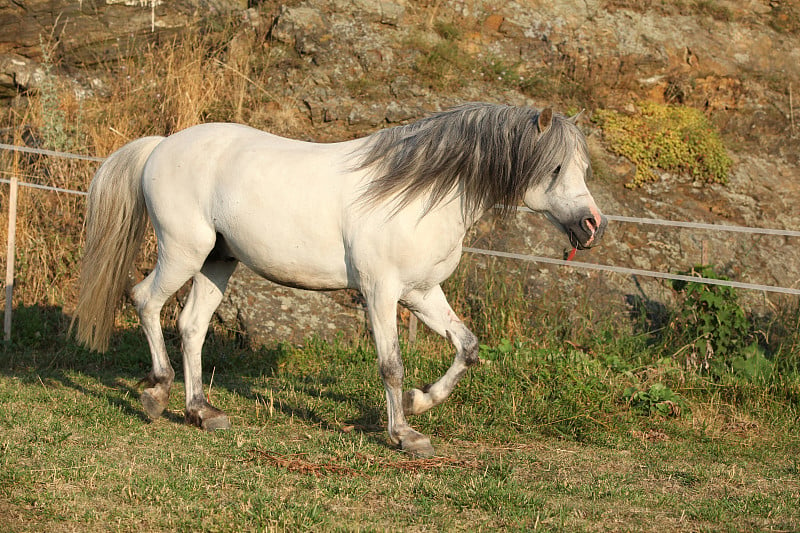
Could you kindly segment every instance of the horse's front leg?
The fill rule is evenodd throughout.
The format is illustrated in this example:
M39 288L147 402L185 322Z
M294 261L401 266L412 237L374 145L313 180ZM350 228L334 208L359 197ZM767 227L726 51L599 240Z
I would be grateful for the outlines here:
M420 414L442 403L451 393L468 368L479 362L478 351L479 347L477 338L463 323L453 311L439 285L426 292L414 291L406 295L402 301L416 316L437 333L449 339L456 349L456 355L452 364L445 374L436 382L417 389L411 389L404 394L403 404L405 414L409 415Z
M403 390L404 369L399 346L396 321L397 295L381 287L363 291L366 301L377 352L379 369L384 384L387 401L388 425L389 437L393 444L397 445L403 450L416 456L429 457L435 453L429 438L410 427L406 420L403 407Z

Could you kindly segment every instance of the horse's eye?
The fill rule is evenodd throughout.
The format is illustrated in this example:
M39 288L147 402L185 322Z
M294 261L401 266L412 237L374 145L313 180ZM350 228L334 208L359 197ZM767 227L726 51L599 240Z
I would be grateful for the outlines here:
M553 172L554 175L559 175L561 172L561 165L558 165Z

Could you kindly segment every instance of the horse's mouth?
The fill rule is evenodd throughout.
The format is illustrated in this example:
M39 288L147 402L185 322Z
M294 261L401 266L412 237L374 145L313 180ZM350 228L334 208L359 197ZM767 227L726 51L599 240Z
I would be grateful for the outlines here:
M574 231L569 230L567 233L571 246L580 250L584 250L591 247L591 242L593 239L593 235L587 243L582 243L579 238Z
M587 217L570 226L563 228L573 248L583 250L591 248L598 244L602 237L605 227L605 220L602 220L598 223L594 217Z
M604 232L605 226L605 219L598 224L594 217L584 217L580 221L567 225L560 222L551 215L546 217L559 229L567 236L572 247L581 250L585 250L593 247L598 244Z

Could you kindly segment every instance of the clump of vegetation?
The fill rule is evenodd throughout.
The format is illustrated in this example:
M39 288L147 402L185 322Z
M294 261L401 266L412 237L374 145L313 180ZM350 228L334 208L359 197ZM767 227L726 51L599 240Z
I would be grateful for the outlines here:
M427 35L419 33L413 33L405 43L406 47L419 52L414 64L414 69L419 78L428 81L431 86L440 89L447 89L455 87L462 83L465 76L472 76L474 68L474 61L470 54L462 49L460 42L462 35L461 31L455 24L438 21L434 26L436 36L432 39Z
M718 21L729 22L733 20L734 16L730 8L717 2L710 0L695 0L693 7L698 13L707 15Z
M595 115L595 119L603 128L605 138L612 151L629 159L636 165L636 172L628 186L635 187L656 179L655 168L671 172L689 174L695 179L710 183L726 183L732 162L725 148L717 130L699 110L684 106L665 105L645 102L640 104L635 114L625 114L611 110L600 110Z
M532 98L552 99L557 98L580 107L593 98L588 84L591 74L576 68L573 58L565 56L549 58L545 66L527 70L523 61L510 61L487 51L477 52L459 26L449 22L437 21L433 27L436 36L414 32L404 43L405 47L418 52L413 67L416 72L416 79L425 81L436 90L447 90L456 88L469 81L477 83L488 82L520 92Z
M672 325L680 341L686 343L687 360L691 366L718 371L724 371L733 367L735 358L740 358L747 350L758 351L758 344L753 342L750 332L750 325L744 310L739 303L735 289L731 287L678 280L673 282L673 287L681 297L678 311ZM685 273L713 279L728 280L725 276L717 274L712 266L700 265ZM736 365L740 367L745 364L744 359ZM750 364L759 364L755 358Z
M42 124L40 131L44 147L59 151L70 151L78 149L81 123L80 106L78 112L69 117L63 107L63 99L60 94L69 90L60 86L58 79L54 73L54 44L42 41L40 45L42 54L42 63L44 70L44 74L40 83L39 96Z
M639 389L638 387L632 386L625 389L623 396L633 410L645 415L652 415L656 414L664 416L671 416L676 417L680 416L684 407L684 402L682 398L668 386L662 383L658 382L646 389Z
M459 26L451 22L442 21L438 21L434 24L434 28L437 34L444 39L450 41L454 41L461 38L463 32Z
M12 106L0 112L0 129L13 132L12 143L103 157L135 138L150 135L167 135L200 122L219 121L242 122L283 134L297 122L296 107L290 98L280 96L271 77L274 72L272 50L264 45L266 30L246 30L234 19L217 28L200 24L175 36L170 46L141 42L136 56L119 58L100 67L98 76L104 80L103 89L95 93L76 94L74 85L62 81L55 75L60 63L58 42L42 41L44 76L39 90L25 95L26 106ZM42 303L69 307L74 298L74 277L79 267L85 199L79 196L25 189L18 199L15 305L30 305ZM0 169L12 169L24 181L52 185L73 190L86 191L98 163L46 157L26 156L6 151L0 153ZM0 238L5 242L7 188L0 188ZM145 249L146 263L151 263L155 243L151 236Z

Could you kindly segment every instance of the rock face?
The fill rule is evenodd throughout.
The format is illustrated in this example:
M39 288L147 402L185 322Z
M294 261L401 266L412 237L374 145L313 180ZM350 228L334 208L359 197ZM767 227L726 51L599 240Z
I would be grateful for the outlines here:
M638 100L685 104L703 109L724 132L736 163L727 186L699 184L686 177L662 174L660 180L635 190L623 187L632 164L607 152L589 111L582 118L599 178L589 185L602 209L608 214L794 229L800 228L800 189L797 185L800 150L795 112L800 76L800 8L793 2L722 0L708 2L603 0L451 1L426 2L347 0L270 1L204 0L137 1L18 0L0 5L0 97L36 87L43 74L43 44L58 43L53 52L65 70L87 67L102 59L128 54L129 36L152 41L164 40L184 25L215 13L242 12L242 20L259 20L270 29L264 46L275 60L269 90L294 104L306 118L290 135L316 141L342 140L406 122L462 101L481 100L539 107L598 103L621 110L634 109ZM694 232L643 225L611 224L603 247L578 256L585 261L672 272L708 261L739 280L794 287L800 283L800 248L787 239L712 232ZM360 302L350 294L310 293L277 287L240 268L218 313L229 327L243 329L255 344L364 330L365 321ZM661 301L671 297L662 281L531 265L515 265L534 287L558 286L566 294L597 293L596 299L623 308L632 296ZM560 258L566 241L539 216L517 215L500 225L484 220L467 240L478 246ZM443 64L456 65L455 73L438 69ZM758 293L745 293L753 301Z
M248 342L256 346L281 342L301 343L305 338L316 336L328 340L341 336L352 338L356 334L366 330L366 316L362 302L356 293L343 291L325 292L306 291L273 284L240 265L229 283L224 300L217 312L218 317L231 330L244 332Z
M0 54L0 97L11 97L17 94L18 91L38 88L45 74L44 68L36 61L15 53Z
M108 59L130 54L129 46L135 36L138 42L163 38L201 17L246 9L248 1L241 0L107 0L103 2L67 0L17 0L0 4L0 97L14 95L17 91L37 88L43 71L41 61L58 62L64 67L89 66Z

